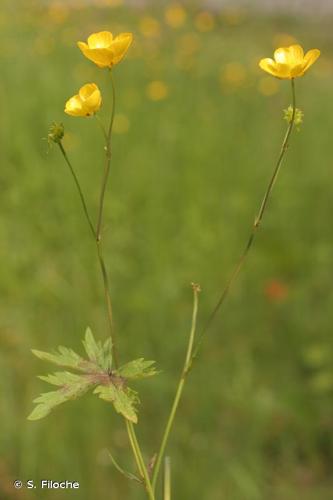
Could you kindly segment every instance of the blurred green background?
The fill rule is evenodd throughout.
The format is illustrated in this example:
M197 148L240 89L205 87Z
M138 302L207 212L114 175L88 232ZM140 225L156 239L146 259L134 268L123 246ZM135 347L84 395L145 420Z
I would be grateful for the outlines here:
M43 421L27 422L34 397L50 388L35 376L52 371L52 367L34 358L29 349L51 350L61 343L80 351L85 328L89 324L98 338L107 338L102 286L94 248L71 178L56 146L49 150L45 139L50 122L63 120L66 130L65 144L81 180L91 211L96 213L103 162L103 141L95 120L67 117L63 112L64 102L86 82L97 82L104 95L103 119L107 119L111 93L108 75L84 58L75 44L97 30L132 31L136 41L124 61L113 70L118 92L111 180L107 195L105 222L105 245L122 361L142 356L156 360L162 373L154 379L137 384L142 402L138 431L147 459L155 453L183 361L191 314L191 280L201 284L199 323L202 327L244 245L273 166L286 127L282 111L291 103L289 82L281 82L260 71L257 60L271 56L274 48L298 41L307 49L319 47L323 56L297 84L297 104L305 113L304 125L295 134L255 247L242 273L208 335L189 379L168 451L172 458L173 499L236 500L327 500L332 498L333 422L332 320L333 316L332 143L333 115L332 111L333 39L330 15L318 16L299 11L272 13L235 6L211 10L197 2L154 2L130 6L119 0L79 2L2 1L0 11L1 62L0 101L1 208L0 217L0 312L0 382L1 386L0 499L49 500L67 498L110 500L143 500L141 488L126 482L111 465L106 450L110 449L125 468L134 469L123 423L108 404L91 395L64 405ZM79 491L13 490L13 479L79 480Z

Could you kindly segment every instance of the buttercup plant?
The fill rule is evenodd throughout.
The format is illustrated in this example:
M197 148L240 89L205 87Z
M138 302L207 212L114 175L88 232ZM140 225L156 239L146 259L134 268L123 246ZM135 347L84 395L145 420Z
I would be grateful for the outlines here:
M83 357L67 347L61 346L52 353L35 350L31 351L38 357L66 370L39 377L54 386L56 390L42 394L34 400L36 406L28 418L32 420L38 420L48 415L54 408L67 401L78 398L91 389L102 399L112 404L116 412L122 416L127 430L130 445L137 468L136 474L124 470L110 453L110 457L117 470L130 480L134 480L144 486L148 500L156 500L160 497L156 492L162 464L165 458L163 500L171 500L170 461L165 455L167 445L184 388L185 382L204 337L212 321L224 302L246 259L262 221L276 180L286 153L294 126L302 123L303 113L296 108L295 78L302 77L319 56L321 51L314 49L305 54L300 45L277 49L274 54L274 59L262 59L259 64L263 70L278 78L291 81L292 103L283 113L288 125L280 152L246 245L221 295L196 343L195 342L200 288L199 284L192 284L193 294L193 308L191 325L184 364L170 411L160 444L154 457L148 463L144 458L141 446L137 438L134 425L138 422L139 396L130 386L134 380L152 377L157 373L154 361L145 360L141 357L123 364L120 363L113 320L113 312L108 275L102 249L104 204L106 189L110 171L112 147L111 141L115 112L116 97L113 76L113 69L124 57L130 46L133 38L131 33L124 33L114 37L108 30L88 36L87 43L78 41L78 46L85 57L102 69L108 69L111 77L112 97L112 105L109 124L107 129L98 117L98 112L102 104L102 94L95 83L87 83L80 88L77 94L70 98L65 105L65 114L76 117L97 117L105 140L105 167L100 189L100 193L96 223L94 223L77 175L63 144L64 128L62 124L54 123L49 130L48 141L58 146L74 181L88 226L96 245L96 251L103 280L109 335L103 342L96 340L91 330L87 328L83 342L86 356Z

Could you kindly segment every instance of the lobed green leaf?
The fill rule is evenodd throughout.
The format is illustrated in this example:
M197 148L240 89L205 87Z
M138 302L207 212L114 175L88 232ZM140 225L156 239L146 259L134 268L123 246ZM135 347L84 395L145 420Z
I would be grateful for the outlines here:
M137 423L138 419L137 417L136 406L139 401L138 398L137 393L128 388L124 388L111 383L108 385L100 385L95 388L94 393L99 395L100 398L106 401L112 402L115 409L118 413L122 414L125 418L134 423Z
M110 338L105 341L104 346L100 341L96 341L94 337L90 328L88 327L85 334L85 338L83 342L84 347L90 361L96 364L104 370L111 370L112 363L111 348L111 340Z
M33 401L37 405L28 417L29 420L37 420L45 417L57 406L67 401L76 399L86 393L89 388L96 384L90 376L84 375L78 375L67 372L57 372L57 373L40 378L50 383L61 387L60 389L42 394Z
M152 360L147 361L142 358L139 358L128 363L120 367L117 373L122 377L126 379L136 379L145 378L153 376L158 373L155 367L155 361L150 361Z
M65 368L70 368L78 370L84 372L88 372L96 368L95 367L94 364L89 362L85 360L71 349L63 346L58 346L58 352L50 353L33 349L32 350L33 354L40 359L44 360Z

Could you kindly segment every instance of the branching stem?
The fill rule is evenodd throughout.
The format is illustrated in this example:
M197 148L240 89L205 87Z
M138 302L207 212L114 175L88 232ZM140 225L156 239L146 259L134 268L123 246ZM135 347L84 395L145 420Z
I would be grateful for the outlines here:
M292 98L292 105L293 109L291 119L285 135L277 161L263 198L257 217L255 219L250 235L243 252L238 261L222 292L220 297L209 318L200 336L192 357L192 361L196 357L202 343L203 338L224 302L228 295L230 290L241 270L255 239L255 237L260 226L268 204L274 185L279 173L284 157L289 146L289 140L294 127L296 111L295 81L291 78Z
M114 333L112 307L109 284L108 276L102 252L102 228L104 204L105 195L111 164L111 141L115 110L115 88L111 72L113 101L110 122L107 134L103 133L106 140L106 144L105 148L106 154L106 161L104 173L102 181L98 213L97 228L95 230L90 216L82 189L77 176L61 141L58 142L60 150L69 168L75 182L86 218L96 243L97 253L103 279L104 290L108 321L112 345L112 355L115 368L119 366ZM140 475L143 480L149 500L156 500L153 491L147 468L144 462L133 424L125 419L128 434L133 453ZM100 122L103 131L105 132L103 124Z

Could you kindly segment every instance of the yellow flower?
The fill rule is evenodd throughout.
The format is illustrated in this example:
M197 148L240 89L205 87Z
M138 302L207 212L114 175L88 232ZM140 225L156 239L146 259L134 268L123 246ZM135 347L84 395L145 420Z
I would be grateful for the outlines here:
M274 53L274 60L270 58L260 59L259 66L265 71L280 79L290 79L302 76L317 59L320 55L320 50L316 49L309 50L304 56L303 48L299 45L290 45L292 46L277 49Z
M100 108L102 100L100 91L96 84L92 83L88 83L81 87L78 94L72 97L66 102L65 109L65 113L72 116L90 116L98 111Z
M88 38L87 43L82 42L78 42L78 46L82 52L87 58L95 63L99 68L110 68L121 61L132 42L133 36L131 33L122 33L115 37L108 31L102 31L102 32L91 34Z
M166 99L169 93L169 89L167 85L163 81L157 80L152 82L147 86L147 90L146 88L148 98L152 100L153 101L158 101Z
M171 27L175 29L179 28L183 26L186 20L187 15L186 11L183 6L179 3L173 3L167 7L165 11L165 20L167 24Z

